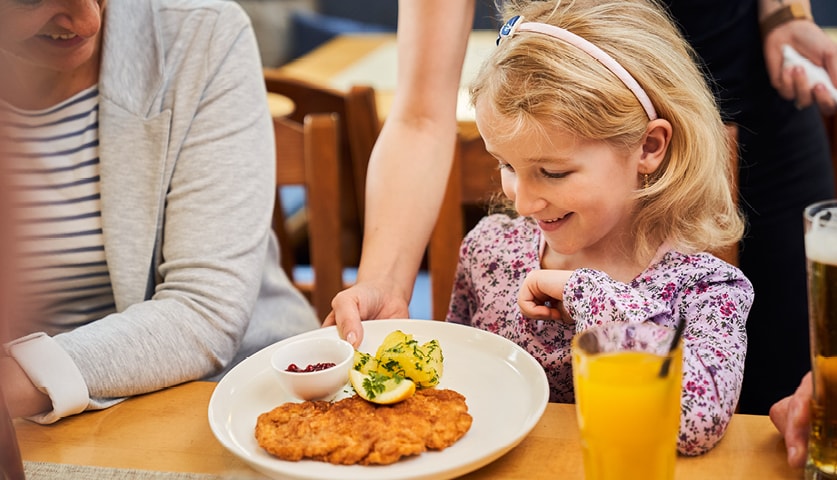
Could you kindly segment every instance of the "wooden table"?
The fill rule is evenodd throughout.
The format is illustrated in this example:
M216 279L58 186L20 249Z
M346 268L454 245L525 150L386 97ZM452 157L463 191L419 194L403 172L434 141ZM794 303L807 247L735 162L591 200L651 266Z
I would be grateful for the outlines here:
M332 82L340 73L354 66L357 62L377 49L395 42L395 34L369 34L367 35L344 35L338 36L319 47L291 62L276 69L283 74L319 85L327 87L340 88ZM381 88L379 84L376 88L376 100L380 119L385 118L390 109L394 93L392 89ZM360 82L373 86L373 73L368 80Z
M46 427L18 419L15 424L23 460L131 469L214 474L232 478L248 477L258 475L220 444L211 433L208 422L208 403L216 383L193 382L134 398L106 410L81 414ZM781 438L766 416L735 415L725 437L715 449L700 457L678 459L676 480L703 479L802 479L802 471L788 468ZM496 461L462 478L471 479L583 479L580 441L573 404L549 404L542 418L529 435L514 449Z

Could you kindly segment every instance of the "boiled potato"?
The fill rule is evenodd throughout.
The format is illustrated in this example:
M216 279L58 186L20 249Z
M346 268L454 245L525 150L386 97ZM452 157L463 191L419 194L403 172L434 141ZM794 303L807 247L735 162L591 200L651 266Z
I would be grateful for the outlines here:
M378 369L390 375L396 374L410 379L416 383L419 388L426 388L436 386L440 381L443 371L443 357L441 349L437 340L432 340L420 345L412 336L396 330L386 338L377 355Z
M401 377L412 380L418 388L428 388L436 386L440 381L443 371L443 357L440 345L437 340L431 340L421 345L409 334L396 330L387 335L378 348L375 356L356 350L354 356L353 369L365 375L373 373L390 378Z
M413 335L409 335L399 330L395 330L386 336L378 348L375 356L376 356L379 360L386 351L399 348L399 345L404 344L411 340Z

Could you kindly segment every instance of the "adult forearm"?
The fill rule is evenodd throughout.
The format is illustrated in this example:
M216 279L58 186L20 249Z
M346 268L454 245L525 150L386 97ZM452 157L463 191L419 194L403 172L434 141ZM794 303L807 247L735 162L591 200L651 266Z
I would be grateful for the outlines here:
M761 21L771 14L778 10L783 8L792 3L802 5L809 14L811 11L810 0L759 0L759 20Z
M446 0L399 1L398 48L398 88L391 108L370 160L367 182L364 242L359 277L361 281L385 280L394 283L408 297L442 201L452 161L457 128L455 115L457 97L467 42L473 19L474 0L460 0L456 3Z
M364 253L359 272L359 279L387 278L396 283L405 293L405 297L409 295L442 201L452 161L456 132L455 118L431 128L416 128L398 121L388 122L373 152L367 182L367 207L363 249Z

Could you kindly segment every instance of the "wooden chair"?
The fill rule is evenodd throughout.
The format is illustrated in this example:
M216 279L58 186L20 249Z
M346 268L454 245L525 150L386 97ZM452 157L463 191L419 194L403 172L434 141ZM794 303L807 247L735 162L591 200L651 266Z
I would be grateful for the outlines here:
M441 209L429 242L427 262L431 288L431 306L432 318L436 320L444 320L447 314L459 255L459 248L467 229L472 227L471 222L466 223L465 208L469 206L482 209L483 214L487 213L487 206L493 194L501 190L500 176L496 160L486 152L484 142L480 136L469 138L459 138L455 150L453 163Z
M730 168L729 172L730 176L729 181L731 188L733 197L737 205L739 201L739 147L737 139L738 135L738 126L729 123L726 127L727 131L728 143L730 150ZM739 266L739 244L734 244L721 249L712 253L719 258L735 266Z
M471 212L484 215L493 196L501 192L500 176L496 160L486 153L483 139L476 137L458 140L451 173L440 213L430 239L428 247L428 271L430 275L432 314L434 320L444 320L447 314L454 278L459 256L459 248L467 230L473 227L476 219L467 219L464 208L471 207ZM731 151L730 159L732 176L729 180L733 188L733 194L737 202L738 192L738 160L737 127L728 125L727 130ZM720 258L734 265L738 265L738 245L733 245L714 253Z
M336 114L321 113L306 115L301 123L285 118L274 118L274 130L277 148L276 169L277 200L273 218L273 226L279 238L280 245L288 242L285 218L278 196L279 187L290 185L304 185L307 194L308 228L308 239L314 283L305 283L294 280L293 256L282 255L283 266L297 288L308 297L321 321L331 310L331 300L343 287L343 260L340 245L341 220L339 206L341 202L339 148L339 120Z
M351 174L341 176L342 199L341 210L344 225L342 246L344 259L351 266L356 266L359 261L362 238L363 220L367 166L371 152L380 130L380 121L378 116L374 89L368 86L356 86L345 92L317 85L284 75L272 69L265 69L264 76L268 92L280 95L289 99L293 104L293 109L286 117L299 123L307 115L314 113L332 112L337 114L341 120L339 124L339 147L341 169ZM289 244L284 247L292 250L293 245Z

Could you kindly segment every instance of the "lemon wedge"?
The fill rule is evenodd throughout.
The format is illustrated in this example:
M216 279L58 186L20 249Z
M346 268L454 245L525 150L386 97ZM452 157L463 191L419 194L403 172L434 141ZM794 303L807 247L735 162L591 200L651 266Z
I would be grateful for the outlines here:
M393 404L404 400L412 396L415 392L417 384L409 379L398 376L389 376L374 372L364 373L353 368L349 372L349 379L354 389L360 397L368 401L379 404Z

